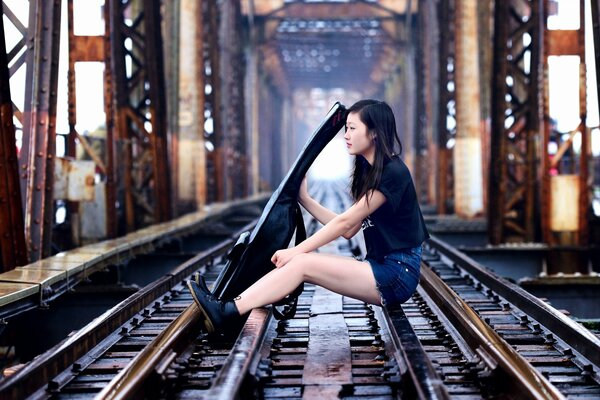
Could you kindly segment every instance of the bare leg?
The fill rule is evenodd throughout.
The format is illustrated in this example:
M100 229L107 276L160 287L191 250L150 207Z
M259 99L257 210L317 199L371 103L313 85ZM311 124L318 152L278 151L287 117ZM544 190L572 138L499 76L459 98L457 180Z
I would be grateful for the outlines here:
M319 285L340 294L374 304L380 304L380 297L376 287L375 279L370 266L367 262L361 262L349 257L343 257L331 255L312 253L298 255L283 267L270 272L243 292L235 301L237 307L240 313L244 314L252 309L276 302L290 293L302 282L307 282Z

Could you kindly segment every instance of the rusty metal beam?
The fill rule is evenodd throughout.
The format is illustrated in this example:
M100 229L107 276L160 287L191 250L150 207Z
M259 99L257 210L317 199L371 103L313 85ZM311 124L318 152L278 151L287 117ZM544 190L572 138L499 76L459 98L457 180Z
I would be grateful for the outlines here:
M413 2L411 7L411 0L381 0L377 3L369 2L362 0L351 0L343 3L319 2L306 2L302 1L290 2L285 2L281 0L252 0L255 15L260 16L271 16L293 18L314 18L319 16L328 15L342 19L358 16L371 18L375 17L396 16L405 14L409 6L414 14L417 10L417 2ZM244 15L248 14L250 7L247 0L242 2L242 11Z
M216 0L207 0L202 3L202 13L203 19L205 72L204 81L211 89L205 96L205 114L212 122L212 133L205 130L204 134L208 151L206 159L207 177L207 203L225 200L223 160L222 152L220 148L223 140L222 119L222 86L220 70L219 31L219 8Z
M168 220L171 214L170 203L171 199L167 139L166 109L160 7L159 3L149 0L138 0L124 1L110 0L105 5L106 17L110 22L110 35L111 67L113 71L114 95L116 107L114 116L119 143L120 174L123 178L118 186L123 189L127 232L146 225Z
M226 200L241 198L248 194L246 145L244 119L244 84L245 72L243 54L243 44L242 25L239 0L225 0L221 6L221 66L220 73L222 85L222 106L225 111L222 115L222 122L223 132L216 151L220 152L225 181L224 186Z
M542 15L541 1L533 0L528 2L515 1L495 2L494 45L491 152L489 183L489 203L488 222L490 242L494 244L510 242L535 241L539 223L539 217L535 212L537 185L536 178L537 174L536 145L538 141L540 128L540 105L538 100L541 94L540 71ZM524 47L524 34L531 38L528 45ZM523 54L527 55L531 65L525 66Z
M440 29L439 42L439 112L437 146L438 151L437 162L437 171L436 175L437 185L437 212L442 215L452 213L454 201L453 148L449 143L455 139L456 130L455 90L449 88L454 86L455 56L455 25L454 20L455 0L440 0L438 7L438 21Z
M553 132L551 124L545 124L543 132L541 173L542 177L542 233L544 242L550 245L569 246L588 246L589 221L588 216L588 209L590 205L590 191L588 179L589 171L588 166L590 134L586 127L586 115L587 111L586 98L585 53L585 28L584 18L585 0L580 0L579 4L580 10L579 20L581 26L576 30L545 30L543 37L543 66L547 72L549 56L579 55L580 67L578 71L579 85L579 125L573 129L581 134L581 146L579 155L575 155L571 147L570 152L573 154L571 162L558 164L553 166L553 158L560 158L554 155L548 153L549 142L554 141L559 147L570 147L563 139L559 132ZM585 273L589 272L588 265L565 265L549 265L548 273L564 272L568 268ZM561 213L567 208L577 211L576 219L566 229ZM549 83L546 77L545 83L544 119L549 120ZM577 193L573 196L568 196L564 189L568 189L563 182L572 181L571 192ZM548 0L544 0L544 6L549 7ZM569 197L571 202L567 205L564 204Z
M594 46L595 61L596 79L596 86L597 98L600 99L600 0L591 0L592 25ZM600 100L599 102L599 109L600 107Z
M420 203L431 204L436 200L435 187L435 169L428 160L438 158L433 154L433 128L434 120L433 105L434 67L436 63L434 59L437 50L433 45L433 39L437 15L433 2L429 0L420 0L418 9L419 33L418 37L417 58L418 67L417 72L417 113L418 117L417 124L417 137L415 145L416 152L415 157L416 161L415 178Z
M105 149L104 154L99 154L89 145L86 136L76 131L77 119L77 100L76 83L77 79L75 65L80 62L100 62L105 64L104 73L104 110L110 109L112 72L109 66L110 54L106 51L108 34L101 36L85 36L75 35L74 28L74 9L73 0L68 0L68 38L69 50L68 83L68 111L69 133L67 144L67 156L76 157L76 139L97 166L105 184L105 210L104 221L106 237L111 238L117 235L116 191L114 177L113 128L112 130L111 112L105 112L106 118L106 135L102 138L105 142ZM75 202L69 202L68 209L73 242L74 246L80 244L80 227L74 225L85 224L83 217L71 218L79 213L79 205ZM108 26L105 27L108 32Z
M2 15L2 4L0 1L0 254L1 258L0 271L8 271L17 266L27 264L27 256L23 220L23 213L20 195L17 152L15 138L15 129L13 121L13 105L11 100L9 80L8 59L5 44L4 25Z
M21 191L26 193L22 198L25 203L25 233L28 246L29 261L35 261L50 254L51 232L53 218L53 195L56 119L56 94L58 79L58 65L60 30L60 18L61 0L51 1L31 1L29 11L27 68L26 75L26 91L24 113L23 143L20 155L21 183Z
M163 2L164 12L163 27L164 37L163 46L165 57L165 74L166 86L168 154L169 164L172 178L170 182L174 200L171 205L171 212L174 217L186 211L182 206L182 201L179 190L179 150L180 144L178 135L180 130L180 120L179 115L181 107L180 102L180 67L182 66L180 58L186 60L188 55L187 51L181 51L182 30L181 26L182 12L182 0L173 0ZM201 24L197 24L199 12L193 16L196 23L196 31L201 31ZM194 54L201 53L201 46L194 49ZM201 136L201 129L197 128L196 135ZM203 85L194 85L199 92ZM200 114L203 120L203 108Z

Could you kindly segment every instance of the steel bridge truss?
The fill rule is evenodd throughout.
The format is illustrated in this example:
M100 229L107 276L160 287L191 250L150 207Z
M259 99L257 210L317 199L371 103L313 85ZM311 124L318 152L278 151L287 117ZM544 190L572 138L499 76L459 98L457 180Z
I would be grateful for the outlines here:
M491 165L489 179L489 231L491 243L534 241L540 219L535 207L537 187L537 162L536 147L540 132L540 110L541 70L540 57L542 33L542 5L540 0L511 0L496 2L494 21L494 47L492 112Z
M110 23L110 68L112 72L114 102L111 110L114 115L116 146L116 157L120 160L117 173L119 191L118 198L123 199L127 232L143 226L168 220L170 216L170 192L167 141L165 84L164 80L161 29L160 3L149 0L134 0L124 1L110 0L105 4L106 18Z

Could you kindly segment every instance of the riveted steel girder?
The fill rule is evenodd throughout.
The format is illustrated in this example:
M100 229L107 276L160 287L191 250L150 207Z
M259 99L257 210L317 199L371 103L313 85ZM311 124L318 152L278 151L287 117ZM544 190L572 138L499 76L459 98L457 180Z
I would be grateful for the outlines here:
M10 94L8 60L5 44L2 4L0 2L0 254L1 258L0 271L6 271L27 263L27 257L23 221L23 213L20 195L17 152L15 138L15 129L13 121L13 106Z
M439 42L439 96L438 100L439 110L437 145L438 152L436 177L437 185L436 197L437 213L443 215L453 212L454 196L453 149L452 143L455 139L456 133L456 115L454 82L455 62L455 20L454 16L455 0L440 0L438 7L438 19L440 29Z
M164 221L170 218L170 192L167 143L166 109L160 15L160 3L149 0L133 0L127 1L109 0L105 5L106 17L110 24L110 46L114 99L113 110L117 141L118 174L120 178L118 185L123 194L123 201L125 210L126 230L130 231L149 224Z
M30 1L27 40L27 58L25 103L23 113L23 140L19 159L21 178L22 201L24 201L25 224L25 235L27 240L29 261L35 261L50 254L51 234L54 207L53 196L57 95L60 18L61 0L45 1Z
M415 153L416 164L415 177L420 203L429 204L436 200L435 189L435 166L428 160L435 160L437 151L434 147L434 112L433 108L434 96L434 87L438 72L435 67L439 61L437 57L438 49L434 47L434 40L436 25L437 11L433 1L427 0L420 0L418 10L419 17L417 59L418 66L417 71L417 100L417 138L415 144Z
M245 69L243 53L243 36L241 30L243 25L241 19L240 2L236 0L225 0L221 6L221 52L222 106L227 112L222 114L222 134L215 150L219 156L223 172L225 196L226 200L244 197L248 192L246 144L244 120L244 85Z
M495 5L493 83L492 112L491 165L489 179L489 235L491 244L510 242L535 241L536 229L539 223L539 217L535 212L537 184L536 144L539 137L540 125L540 107L539 100L541 88L540 64L542 17L541 0L524 1L497 1ZM524 40L524 36L529 36L531 40Z
M600 98L600 0L591 0L592 25L593 33L595 60L596 80L596 84L597 98Z
M217 149L221 147L223 141L222 120L222 104L221 100L222 88L220 69L219 32L220 15L217 0L207 0L202 2L203 29L204 69L204 81L207 88L205 98L205 116L210 125L206 126L204 132L207 151L206 159L207 179L207 202L224 201L225 197L223 161L223 151Z

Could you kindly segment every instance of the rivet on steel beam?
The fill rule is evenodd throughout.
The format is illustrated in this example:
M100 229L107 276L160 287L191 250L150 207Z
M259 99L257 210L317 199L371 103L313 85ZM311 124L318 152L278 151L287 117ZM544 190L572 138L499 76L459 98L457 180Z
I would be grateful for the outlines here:
M35 189L38 191L42 190L41 189L41 185L37 184L39 185L36 185Z
M40 223L40 219L36 218L35 220L34 218L34 223L39 224Z

